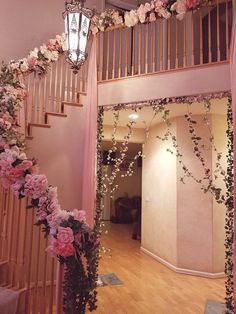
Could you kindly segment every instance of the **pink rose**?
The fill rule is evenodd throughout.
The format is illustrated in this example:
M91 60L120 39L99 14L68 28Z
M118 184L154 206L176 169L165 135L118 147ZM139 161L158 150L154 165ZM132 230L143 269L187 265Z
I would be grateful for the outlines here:
M53 239L51 245L50 247L49 245L48 251L52 253L54 255L59 255L64 257L68 257L74 255L75 250L73 245L69 243L70 244L66 244L62 242L57 239Z
M34 68L37 64L38 66L38 59L36 57L32 57L28 59L29 68L30 67Z
M86 220L86 212L84 210L80 210L74 209L73 212L74 219L79 221L81 222L85 222Z
M73 242L74 241L74 237L73 230L71 228L67 227L68 228L63 227L59 227L58 229L57 240L64 243L65 244L69 244Z

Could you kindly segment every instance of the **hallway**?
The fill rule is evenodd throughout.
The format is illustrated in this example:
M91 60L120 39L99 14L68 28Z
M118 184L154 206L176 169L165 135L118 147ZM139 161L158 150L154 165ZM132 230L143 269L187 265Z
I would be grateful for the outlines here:
M205 303L207 299L223 301L225 293L224 283L224 279L208 279L175 273L140 251L140 242L131 239L132 229L132 225L107 224L104 229L109 232L103 235L103 246L112 250L111 256L103 254L100 264L100 274L111 273L115 273L124 284L119 286L106 286L98 288L98 309L95 313L102 314L204 314Z

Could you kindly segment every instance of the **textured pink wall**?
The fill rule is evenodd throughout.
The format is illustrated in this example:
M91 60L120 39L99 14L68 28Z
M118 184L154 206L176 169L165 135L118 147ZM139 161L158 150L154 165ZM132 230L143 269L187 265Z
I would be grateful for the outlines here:
M59 197L59 201L63 208L70 209L77 208L81 209L81 203L83 155L82 149L83 145L84 131L85 133L83 122L84 121L82 108L70 107L66 107L66 112L69 114L67 118L50 117L49 124L52 125L51 129L37 128L33 128L33 140L28 141L28 146L30 146L29 155L34 156L39 160L40 172L46 174L50 184L58 187Z
M24 0L22 1L1 1L0 16L0 40L1 44L0 53L0 60L4 60L8 62L9 60L22 58L26 56L30 50L34 49L34 47L39 47L44 42L51 38L54 38L56 34L61 34L64 30L64 23L62 17L62 13L64 10L64 0L42 0L38 1ZM96 6L97 10L100 10L104 4L104 0L87 0L85 5L92 8Z
M167 152L165 148L173 148L172 142L160 142L156 137L157 134L162 136L166 129L161 123L151 129L148 141L144 148L145 159L143 169L143 179L142 183L143 189L142 195L143 199L142 210L142 247L155 256L168 262L177 268L212 273L219 273L223 272L224 266L224 229L225 207L214 202L211 193L204 194L200 186L191 179L185 179L186 184L183 184L179 181L183 174L181 167L174 156ZM198 179L203 176L203 171L200 163L193 154L193 148L185 118L183 117L177 117L172 120L173 128L173 134L176 134L178 143L184 162ZM225 154L226 150L225 123L225 116L214 115L209 119L212 119L216 144L219 150ZM194 116L201 126L196 128L198 135L204 138L204 142L207 148L204 152L204 158L208 167L211 169L215 163L215 157L209 145L209 132L206 126L202 125L203 116ZM225 101L221 101L221 106L225 106ZM223 158L223 166L225 166L225 161ZM217 185L222 184L217 181Z
M200 186L191 179L186 179L186 184L182 184L179 179L184 175L181 167L177 162L177 237L178 267L208 272L212 272L213 262L213 210L212 197L210 193L205 194L201 191ZM177 136L178 144L185 163L197 178L202 178L204 175L201 165L193 153L193 147L188 130L185 117L179 117L177 120ZM211 169L212 165L212 154L211 150L205 150L204 158L207 166ZM204 138L204 134L208 135L207 128L206 126L197 128L197 135ZM202 125L203 116L193 118ZM205 141L207 147L209 147L209 143Z

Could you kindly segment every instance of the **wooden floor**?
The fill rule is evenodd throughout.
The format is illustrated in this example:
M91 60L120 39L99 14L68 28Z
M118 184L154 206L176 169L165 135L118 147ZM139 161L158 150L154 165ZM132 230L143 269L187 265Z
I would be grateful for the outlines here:
M106 286L98 288L98 308L96 313L105 314L188 314L204 314L205 303L207 299L224 301L224 279L208 279L175 273L140 251L140 242L131 239L132 230L130 225L109 224L107 227L108 234L103 236L103 245L108 248L112 248L112 256L103 256L100 265L100 273L115 273L125 284L118 286Z

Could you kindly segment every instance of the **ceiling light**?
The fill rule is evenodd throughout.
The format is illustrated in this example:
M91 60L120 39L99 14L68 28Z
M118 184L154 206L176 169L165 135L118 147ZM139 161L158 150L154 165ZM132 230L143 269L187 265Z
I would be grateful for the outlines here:
M140 117L139 116L137 113L133 113L129 115L128 118L132 120L136 120Z

